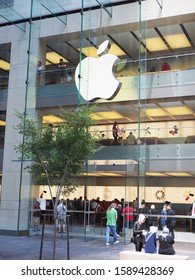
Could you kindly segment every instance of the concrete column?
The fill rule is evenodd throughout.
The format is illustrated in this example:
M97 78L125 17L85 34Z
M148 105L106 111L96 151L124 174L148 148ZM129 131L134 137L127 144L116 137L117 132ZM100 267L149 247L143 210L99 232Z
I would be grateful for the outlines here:
M30 55L28 57L29 43L29 29L24 33L22 37L15 38L11 43L10 73L9 78L8 95L7 104L6 125L4 151L2 187L0 210L0 232L16 235L24 234L28 231L30 214L29 212L32 196L32 187L31 176L24 169L26 162L22 163L19 159L20 155L15 152L14 147L23 141L23 137L12 127L15 127L19 121L15 115L15 109L21 113L25 112L37 120L36 105L36 81L37 63L39 59L39 51L41 48L41 55L43 58L46 48L44 42L41 47L39 40L39 23L33 25L31 35Z

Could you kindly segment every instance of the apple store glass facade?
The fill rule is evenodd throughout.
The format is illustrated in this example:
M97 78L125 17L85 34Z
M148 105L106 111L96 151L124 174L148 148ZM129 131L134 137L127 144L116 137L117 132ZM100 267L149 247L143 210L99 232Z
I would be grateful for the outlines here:
M141 44L141 39L145 38L146 34L146 24L142 24L142 16L146 12L141 3L136 3L136 13L135 17L137 22L135 28L137 40L135 50L136 60L134 60L123 51L117 43L125 39L126 34L121 31L107 34L107 23L113 18L113 6L110 1L103 1L100 5L99 1L94 1L93 7L89 5L88 1L81 1L82 3L76 7L80 12L74 15L77 20L77 30L76 34L70 33L67 38L66 34L55 35L54 38L47 38L46 42L42 36L44 24L41 16L50 15L54 25L58 26L60 30L68 29L69 22L66 13L66 6L57 5L53 0L48 6L48 1L37 1L32 1L31 12L32 21L29 27L29 51L27 77L27 85L25 111L41 122L45 120L43 115L49 114L50 109L43 114L37 111L36 104L36 99L39 91L45 87L47 76L52 74L48 69L52 68L49 64L48 53L52 52L52 44L57 41L57 45L61 50L67 44L71 45L76 56L75 62L71 66L71 59L72 53L70 53L66 63L70 65L70 75L76 85L75 100L71 105L75 107L89 102L93 103L97 103L97 111L93 114L97 121L97 126L91 129L102 131L109 144L94 155L94 158L89 159L84 177L78 179L79 183L83 186L80 194L82 197L90 200L97 197L109 203L115 198L122 199L127 202L138 197L145 185L144 181L145 165L145 146L137 145L126 145L125 141L128 142L125 138L129 135L130 131L126 122L121 121L122 116L120 112L128 110L131 93L129 89L129 83L126 74L123 78L123 72L137 71L137 74L131 87L135 100L135 122L132 131L136 138L140 138L140 123L143 123L142 129L144 129L145 102L143 96L145 80L143 78L143 74L146 70L146 53ZM38 81L37 72L37 64L40 60L46 68L42 81ZM119 135L115 144L112 134L112 127L115 121L119 126ZM94 235L94 227L89 230L89 226L85 233L87 238ZM68 87L68 80L66 76L65 83L60 80L60 86ZM112 96L116 96L123 86L123 92L116 101ZM37 190L33 190L33 184L30 190L32 197L36 197ZM54 74L62 75L58 69L52 69ZM131 48L130 37L126 43L129 44L128 48ZM22 170L22 177L29 176ZM34 20L36 16L40 16L40 20ZM122 16L117 24L121 25ZM88 203L85 210L89 210ZM104 218L105 214L103 212L101 218ZM121 108L119 113L116 108ZM97 96L103 98L97 100ZM86 221L87 227L90 221ZM95 29L93 27L95 19ZM59 104L65 106L66 109L66 104ZM25 187L22 183L21 188ZM108 118L103 116L107 114ZM47 44L47 40L51 42ZM105 179L105 183L101 180ZM106 121L107 118L111 120ZM99 58L98 51L100 52Z
M27 232L31 227L33 201L44 192L47 207L50 198L47 186L35 186L31 177L25 170L25 162L18 162L16 153L12 155L7 151L16 144L10 131L15 122L11 99L15 101L14 108L27 114L41 123L57 125L59 120L55 117L60 105L65 109L75 108L83 104L97 104L93 116L97 124L90 129L102 133L102 140L97 144L102 148L89 159L83 176L76 178L80 186L76 192L65 198L72 200L81 196L83 200L91 200L100 197L100 201L106 201L107 205L116 198L120 201L122 197L128 205L132 202L138 207L143 199L149 204L155 204L159 212L165 200L173 202L178 214L185 214L193 201L194 177L193 163L195 158L194 149L195 136L194 125L195 106L193 93L195 60L194 51L194 23L189 10L189 17L183 15L180 8L171 14L168 13L170 2L157 0L135 1L88 0L76 1L32 0L26 1L26 7L20 6L23 1L15 0L0 6L1 24L0 32L11 32L16 35L0 45L1 59L10 63L10 69L4 70L0 69L0 97L2 101L1 116L0 137L1 161L0 166L3 173L1 187L1 211L5 214L9 200L13 203L14 216L10 215L10 220L8 224L1 218L0 224L1 229ZM82 213L85 237L90 238L95 236L95 229L90 226L89 216ZM97 218L97 225L104 225L105 212L100 212ZM113 126L116 121L118 126L118 136L116 140L113 135ZM58 65L61 57L66 66L65 72ZM17 185L15 194L10 196L12 184ZM43 63L43 73L38 72L38 62ZM89 203L84 201L84 211L89 211ZM20 103L16 98L15 92L20 93ZM125 244L130 241L129 235L125 235ZM159 17L163 12L165 16L161 22ZM176 20L176 15L180 17L180 24ZM14 78L18 72L21 77ZM10 174L15 176L12 182Z

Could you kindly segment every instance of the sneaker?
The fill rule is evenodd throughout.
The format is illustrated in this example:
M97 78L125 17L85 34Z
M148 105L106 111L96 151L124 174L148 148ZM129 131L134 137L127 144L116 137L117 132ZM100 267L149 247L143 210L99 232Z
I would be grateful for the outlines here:
M118 240L114 242L114 245L118 244L120 242Z
M117 236L117 237L121 237L118 233Z
M111 244L107 243L106 242L106 246L109 246Z

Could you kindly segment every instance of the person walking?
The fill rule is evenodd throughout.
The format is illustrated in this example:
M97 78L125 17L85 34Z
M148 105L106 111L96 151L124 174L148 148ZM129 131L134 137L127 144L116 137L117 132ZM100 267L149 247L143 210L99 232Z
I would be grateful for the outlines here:
M110 244L109 240L110 236L110 231L112 231L113 235L113 240L114 244L118 244L120 242L117 239L116 227L117 217L117 213L116 209L115 209L117 205L116 203L112 203L108 208L108 210L106 212L107 223L106 224L106 246L109 246Z
M136 251L140 251L140 253L145 243L145 238L146 232L143 228L143 224L144 224L146 219L145 215L141 214L140 213L138 219L134 224L133 232L135 248Z

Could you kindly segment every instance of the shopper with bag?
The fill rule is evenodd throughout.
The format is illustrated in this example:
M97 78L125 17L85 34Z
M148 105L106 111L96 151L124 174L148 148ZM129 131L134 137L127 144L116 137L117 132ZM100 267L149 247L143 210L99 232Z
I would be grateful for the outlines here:
M134 240L135 248L136 251L140 251L140 253L145 243L145 238L146 232L143 228L143 225L146 219L146 218L143 214L139 214L139 218L138 219L134 224L133 232L133 236Z

